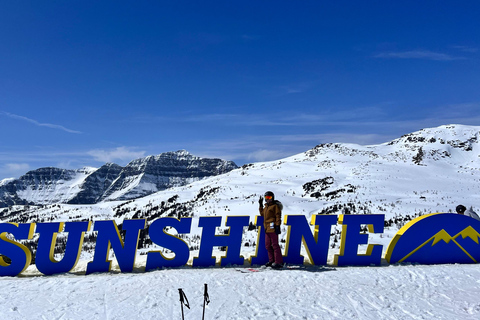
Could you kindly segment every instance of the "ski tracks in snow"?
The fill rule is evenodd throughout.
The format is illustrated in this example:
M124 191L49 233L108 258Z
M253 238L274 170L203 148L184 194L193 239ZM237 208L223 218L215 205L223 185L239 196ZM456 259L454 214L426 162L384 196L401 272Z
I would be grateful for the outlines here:
M178 289L182 287L190 304L190 309L184 308L185 319L202 319L204 284L207 283L211 302L205 309L205 319L389 319L393 320L414 319L480 319L480 268L476 265L454 265L420 266L405 265L381 267L344 267L333 269L308 268L297 270L266 270L261 272L241 273L232 268L188 268L160 270L144 273L121 274L115 273L84 275L67 274L55 276L23 276L15 278L0 278L1 289L0 306L3 318L11 320L23 319L181 319L180 303Z

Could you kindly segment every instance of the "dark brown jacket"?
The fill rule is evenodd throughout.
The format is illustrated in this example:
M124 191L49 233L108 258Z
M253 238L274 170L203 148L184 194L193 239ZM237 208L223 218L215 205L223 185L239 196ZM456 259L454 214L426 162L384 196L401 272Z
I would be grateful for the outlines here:
M260 215L264 217L264 226L265 230L267 233L271 233L275 232L275 230L274 226L280 226L281 224L281 213L282 207L283 207L281 203L277 201L273 201L275 202L265 204L264 208L259 208Z

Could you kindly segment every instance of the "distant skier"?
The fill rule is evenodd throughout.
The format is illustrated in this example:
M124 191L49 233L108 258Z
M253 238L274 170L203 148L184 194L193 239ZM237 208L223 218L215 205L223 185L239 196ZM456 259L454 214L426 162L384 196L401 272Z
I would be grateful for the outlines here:
M458 205L456 208L456 212L463 215L468 216L480 221L480 218L476 212L474 212L472 207L469 208L468 211L466 207L462 205Z
M264 198L260 195L259 202L259 209L260 215L264 217L265 241L265 245L268 252L269 261L265 266L279 269L283 267L283 261L281 249L279 243L279 239L278 235L280 234L281 217L283 206L280 201L275 200L273 192L268 191L264 194ZM265 197L266 202L265 207L263 202Z

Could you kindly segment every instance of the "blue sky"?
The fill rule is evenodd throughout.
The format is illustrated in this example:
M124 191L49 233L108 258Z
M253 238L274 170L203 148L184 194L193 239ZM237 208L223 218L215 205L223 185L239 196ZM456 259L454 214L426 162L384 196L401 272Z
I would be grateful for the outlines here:
M98 167L108 161L124 165L135 158L184 148L195 155L232 160L239 164L277 159L305 151L320 143L345 142L364 144L382 143L422 128L454 123L480 126L480 2L476 1L403 1L3 1L0 5L0 179L20 176L29 170L50 166L65 168Z

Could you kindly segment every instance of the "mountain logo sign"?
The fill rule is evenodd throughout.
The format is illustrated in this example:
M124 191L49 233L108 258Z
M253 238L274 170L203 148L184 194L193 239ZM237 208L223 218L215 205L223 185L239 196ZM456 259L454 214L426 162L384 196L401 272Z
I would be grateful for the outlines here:
M411 221L399 230L388 246L385 258L390 264L405 262L424 264L461 263L476 263L480 262L480 222L467 216L450 213L435 213L419 217Z

